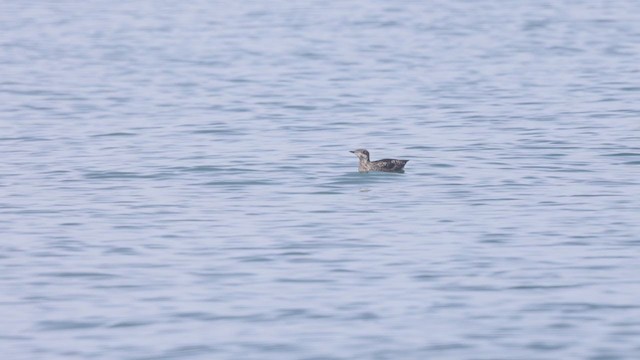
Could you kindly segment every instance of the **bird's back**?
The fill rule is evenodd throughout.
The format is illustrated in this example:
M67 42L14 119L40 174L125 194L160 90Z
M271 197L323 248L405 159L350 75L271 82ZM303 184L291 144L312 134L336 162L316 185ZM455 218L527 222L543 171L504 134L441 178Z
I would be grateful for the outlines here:
M374 161L370 163L372 170L381 171L393 172L398 171L403 171L404 167L409 160L389 159L382 159L380 160Z

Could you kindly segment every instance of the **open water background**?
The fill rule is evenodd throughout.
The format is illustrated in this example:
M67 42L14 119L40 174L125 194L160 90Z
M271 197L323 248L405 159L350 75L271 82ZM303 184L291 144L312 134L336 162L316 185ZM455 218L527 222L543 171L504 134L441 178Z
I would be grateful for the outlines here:
M572 359L640 359L640 2L634 0L492 1L122 1L2 1L0 9L0 348L3 359ZM404 174L358 174L356 159L348 150L367 147L375 159L390 157L410 159Z

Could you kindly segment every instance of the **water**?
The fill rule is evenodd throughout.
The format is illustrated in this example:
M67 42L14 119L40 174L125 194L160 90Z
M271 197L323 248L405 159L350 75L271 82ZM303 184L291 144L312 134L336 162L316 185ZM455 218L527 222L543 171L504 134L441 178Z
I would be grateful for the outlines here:
M96 0L85 2L6 2L0 5L0 313L0 349L5 359L640 359L640 210L639 3L635 1L480 1L384 2L380 1L110 2ZM410 159L404 174L358 174L356 159L348 150L367 147L375 159L390 157Z

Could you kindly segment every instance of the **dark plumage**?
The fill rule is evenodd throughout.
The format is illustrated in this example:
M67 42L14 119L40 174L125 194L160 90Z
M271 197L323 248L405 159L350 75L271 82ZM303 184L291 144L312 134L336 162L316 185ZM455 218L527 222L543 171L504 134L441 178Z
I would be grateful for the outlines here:
M359 164L358 171L363 172L375 171L392 172L403 172L405 164L410 160L385 159L374 161L370 161L370 156L369 152L365 149L358 149L350 152L354 153L359 159Z

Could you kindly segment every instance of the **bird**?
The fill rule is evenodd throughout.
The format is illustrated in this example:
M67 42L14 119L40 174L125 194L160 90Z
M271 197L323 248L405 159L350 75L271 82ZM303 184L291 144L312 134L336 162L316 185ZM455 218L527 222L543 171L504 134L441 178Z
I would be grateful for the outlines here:
M384 159L375 161L370 161L370 155L368 150L364 149L357 149L350 152L355 154L359 159L358 171L361 172L377 171L388 172L404 172L404 166L409 160L388 159Z

